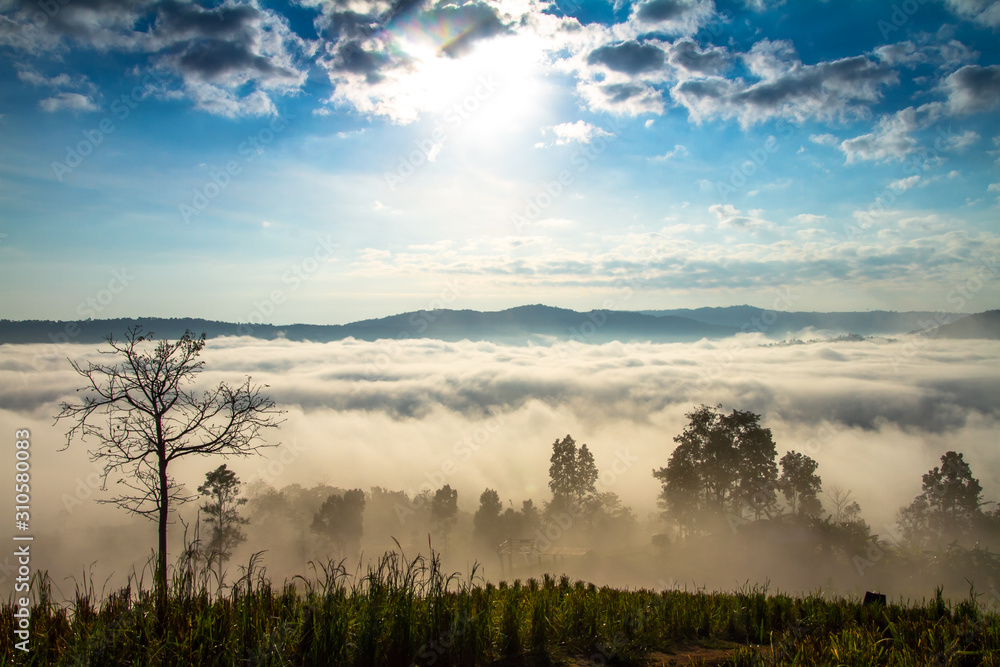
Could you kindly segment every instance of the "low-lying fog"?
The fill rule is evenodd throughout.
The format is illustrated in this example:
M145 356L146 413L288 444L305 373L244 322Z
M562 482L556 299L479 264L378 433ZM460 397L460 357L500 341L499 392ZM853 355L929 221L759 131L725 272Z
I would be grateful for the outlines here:
M788 449L806 453L818 462L824 490L850 488L874 534L885 534L899 509L920 492L922 477L948 449L963 452L988 500L1000 499L1000 449L996 448L1000 389L1000 342L908 338L775 346L760 336L688 344L623 344L516 347L480 342L447 343L430 340L363 342L351 340L322 344L230 338L209 341L201 380L207 385L251 375L287 413L285 424L266 435L281 446L254 458L225 460L245 483L245 497L298 484L305 492L320 485L343 489L380 487L414 494L446 484L457 490L460 516L448 544L436 543L450 568L464 571L478 557L488 578L500 578L497 557L474 552L466 543L483 489L496 489L504 506L516 509L529 497L538 508L549 500L548 469L553 442L568 434L591 449L600 473L598 490L617 494L638 519L617 555L604 543L601 562L566 560L552 567L601 583L657 587L680 585L735 589L750 577L770 578L773 587L810 589L827 584L844 591L864 590L869 583L855 567L807 576L811 564L774 559L740 565L731 555L724 563L671 561L671 551L650 551L651 534L667 531L656 520L659 485L651 470L665 466L689 411L701 403L761 413L761 425L772 429L780 458ZM155 525L94 501L112 494L97 489L95 469L80 441L61 451L69 423L52 424L60 400L74 399L81 382L66 359L97 358L97 345L30 346L0 345L0 437L12 471L14 430L31 429L33 568L46 568L67 598L85 571L98 587L119 585L133 568L141 572L155 545ZM252 552L260 551L273 580L309 573L306 560L322 558L307 521L298 526L246 527L248 538L228 565L230 581ZM393 536L410 549L427 548L426 532L418 517L385 511L376 517L370 503L361 546L367 558L394 547ZM190 457L171 468L177 479L193 491L223 459ZM0 593L12 590L12 569L0 556ZM179 554L182 526L172 524L170 562ZM5 506L13 505L12 473L0 480ZM190 503L180 511L190 522L198 503ZM650 554L638 568L635 553ZM801 577L782 578L793 568Z

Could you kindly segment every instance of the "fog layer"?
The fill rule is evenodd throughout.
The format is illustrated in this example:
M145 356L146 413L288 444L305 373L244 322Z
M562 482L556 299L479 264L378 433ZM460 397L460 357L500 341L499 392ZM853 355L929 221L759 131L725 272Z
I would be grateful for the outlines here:
M644 530L653 531L659 487L650 472L665 465L691 408L703 403L761 413L761 424L772 429L780 456L792 448L816 459L824 488L851 489L874 533L884 534L899 508L920 492L921 477L949 448L964 452L988 499L1000 498L1000 452L995 448L1000 389L1000 342L910 339L772 346L761 337L745 336L719 341L688 344L622 344L519 347L473 342L450 343L428 340L363 342L351 340L320 344L233 338L212 340L203 355L205 386L250 374L287 413L283 427L267 434L276 448L265 450L263 457L227 461L245 483L263 482L272 487L329 485L340 489L381 487L413 494L447 484L458 490L459 510L472 514L485 487L496 489L506 508L531 498L538 507L548 500L548 465L553 441L568 434L590 447L601 475L598 490L614 492L635 511ZM35 568L48 568L56 581L79 573L96 561L95 572L116 581L134 566L141 569L155 543L155 527L94 501L113 494L100 491L84 444L76 442L60 453L68 425L51 423L60 400L73 400L81 383L65 359L97 358L95 345L34 346L0 345L0 428L11 463L15 428L32 431L32 528L37 536ZM186 459L172 469L178 480L193 490L222 459ZM374 533L365 527L367 552L393 548L392 540L413 531L403 521ZM238 556L266 549L280 552L279 545L247 543ZM0 492L13 505L12 479L3 476ZM278 577L303 573L275 559ZM12 579L1 571L2 592L8 592ZM182 528L175 523L172 544L177 544Z

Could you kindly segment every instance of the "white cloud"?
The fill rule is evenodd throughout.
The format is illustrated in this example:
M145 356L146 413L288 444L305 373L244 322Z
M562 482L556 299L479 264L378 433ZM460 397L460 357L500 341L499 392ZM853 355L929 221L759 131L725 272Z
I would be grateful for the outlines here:
M994 0L945 0L945 3L960 16L989 27L995 28L1000 26L1000 4Z
M890 115L883 116L877 124L873 132L843 141L840 147L846 156L848 164L864 161L886 162L903 159L918 150L918 142L911 134L926 124L926 119L933 118L937 108L926 106L918 108L909 107Z
M895 180L889 184L889 188L900 192L903 191L908 190L915 186L920 182L921 178L918 174L901 179Z
M958 135L949 135L945 141L947 147L956 150L962 150L971 146L978 141L981 137L978 133L972 130L968 130Z
M288 415L281 428L265 434L266 443L286 443L279 449L265 449L260 457L230 459L229 466L244 481L264 477L275 488L297 483L311 489L320 478L339 488L415 489L435 474L458 490L460 510L472 513L483 488L493 488L516 504L530 496L539 506L550 498L547 474L552 441L569 433L593 452L598 469L605 474L626 452L628 465L606 484L641 516L655 511L659 485L649 472L668 463L670 442L689 423L684 414L701 403L760 413L762 425L772 430L778 453L803 447L819 463L824 487L852 488L872 526L894 521L895 510L918 494L921 475L936 464L939 455L959 442L990 500L997 498L1000 458L995 447L1000 379L995 341L943 341L904 337L900 340L763 347L761 335L746 335L719 341L688 344L611 343L520 346L478 342L396 339L371 342L347 340L326 344L240 338L212 338L203 352L205 387L251 375ZM38 526L65 548L39 551L40 562L57 581L78 571L83 562L119 572L115 586L149 555L128 540L102 539L107 535L151 535L147 523L100 531L117 513L98 515L95 500L111 495L97 489L69 516L59 493L39 494L32 507ZM0 425L5 433L29 427L37 439L58 442L65 434L50 421L60 399L72 400L80 380L63 357L101 361L91 345L68 345L44 372L33 368L30 360L47 354L46 346L0 346ZM65 453L39 447L34 459L53 489L72 490L92 469L84 448L75 443ZM252 536L247 552L267 549L263 559L273 577L300 573L302 557L290 536L308 536L308 521L299 532ZM391 545L401 526L393 515L393 528L366 520L365 536L372 553ZM208 460L175 469L179 481L194 489L210 465ZM698 584L732 586L732 568L713 573L698 563ZM21 389L20 372L31 372L34 383ZM275 559L295 547L290 563ZM656 586L655 582L635 579L634 586ZM477 447L458 449L474 437Z
M615 114L626 115L634 117L649 113L660 115L664 112L665 104L662 93L648 83L638 80L632 81L613 82L581 81L578 85L578 91L590 109Z
M726 228L754 232L775 230L775 224L762 218L763 211L756 209L751 210L746 214L729 204L716 204L709 207L709 211L715 214L718 220L719 228Z
M837 146L840 144L840 140L832 134L826 133L821 134L816 134L810 135L810 141L819 145L832 146Z
M792 217L792 220L801 224L816 224L825 221L828 217L825 215L817 214L803 213Z
M55 96L41 100L38 105L44 112L51 113L67 110L75 112L90 112L99 110L93 99L89 96L77 93L61 92Z
M877 47L874 52L879 59L888 64L909 67L928 64L936 67L940 70L952 70L976 60L978 53L969 49L966 45L955 39L945 41L940 35L933 35L926 33L920 33L915 38L916 42L911 40Z
M38 87L67 87L73 84L69 74L63 73L54 76L48 77L27 66L19 66L17 69L18 78L23 81L31 85Z
M650 158L651 161L668 161L678 156L683 157L689 155L689 152L684 145L676 144L673 148L662 155L656 156Z
M555 141L550 143L536 144L536 146L541 147L554 145L558 146L573 143L589 144L593 139L603 137L611 137L615 134L581 120L570 123L564 123L544 128L542 132L555 135Z
M277 115L278 111L269 94L259 89L242 96L238 93L227 88L196 80L186 82L185 89L188 97L194 101L196 107L211 114L232 118Z

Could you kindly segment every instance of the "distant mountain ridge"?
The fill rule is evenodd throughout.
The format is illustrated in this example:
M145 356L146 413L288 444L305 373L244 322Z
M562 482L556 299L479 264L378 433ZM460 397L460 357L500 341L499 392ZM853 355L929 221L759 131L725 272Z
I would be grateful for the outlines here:
M540 305L530 305L492 312L457 310L416 311L341 325L318 325L302 324L282 325L233 323L193 318L149 318L72 321L68 322L0 320L0 343L30 343L101 342L111 333L118 337L128 328L139 325L159 338L176 338L188 330L198 334L204 332L209 338L246 335L268 340L279 338L325 342L353 338L364 340L411 338L430 338L448 341L483 340L512 344L543 343L573 340L586 343L625 341L688 342L707 338L721 338L737 333L736 328L704 323L681 317L660 317L627 311L594 310L587 313Z
M892 311L843 312L801 312L768 310L745 305L726 307L708 307L693 309L647 310L642 313L660 316L673 316L684 317L709 324L735 327L745 331L759 331L770 336L779 335L811 329L866 335L890 335L928 330L927 323L936 323L941 316L950 321L958 321L968 315L960 313L937 313L925 311L896 312Z
M82 321L0 320L0 343L100 343L110 334L120 337L128 327L141 325L144 331L152 331L157 338L177 338L187 330L213 338L224 336L249 336L268 340L283 338L291 340L325 342L354 338L371 341L380 339L427 338L449 341L471 340L515 344L566 342L599 343L619 341L687 342L728 337L740 332L763 332L771 338L808 328L865 335L887 335L926 330L926 322L935 321L935 313L883 311L832 313L770 311L749 306L649 311L644 312L599 310L584 312L536 304L495 311L454 310L416 311L340 325L291 324L287 325L234 323L195 318L126 318ZM995 321L998 316L985 313L975 316L948 314L954 323L941 328L943 337L967 319L985 317L986 332L996 332Z
M969 339L973 338L984 339L1000 339L1000 310L994 310L967 316L957 321L942 325L929 334L936 338Z

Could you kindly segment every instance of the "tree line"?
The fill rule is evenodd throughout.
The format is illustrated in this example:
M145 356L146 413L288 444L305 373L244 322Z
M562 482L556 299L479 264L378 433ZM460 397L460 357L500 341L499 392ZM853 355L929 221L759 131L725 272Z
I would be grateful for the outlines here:
M157 600L166 600L167 519L176 506L195 499L173 480L170 464L182 457L200 455L248 456L272 445L263 440L263 430L280 426L282 413L250 378L235 387L224 382L200 393L191 387L204 365L198 358L205 345L205 336L195 339L188 333L176 341L157 341L137 328L128 330L122 342L109 337L111 363L71 364L86 381L81 401L64 403L57 418L71 421L66 442L96 440L91 459L103 463L104 480L119 481L120 494L105 501L157 522L158 545L155 576ZM779 460L771 431L761 425L758 413L703 405L691 411L665 466L651 472L662 485L658 500L667 539L687 540L750 522L817 521L858 547L873 538L856 502L837 488L828 494L832 509L824 515L817 461L792 449ZM504 506L496 489L483 490L473 521L473 540L485 549L507 538L612 538L637 526L637 516L615 493L598 489L598 470L590 448L567 435L553 443L549 471L550 500L540 507L527 498L518 510ZM899 512L898 525L907 544L922 550L986 537L995 540L1000 533L1000 510L983 500L981 487L961 453L950 451L941 456L941 464L923 476L922 492ZM224 464L208 473L198 492L208 501L201 507L212 533L195 557L203 559L222 586L225 562L245 537L239 479ZM310 518L310 533L333 553L346 558L357 554L364 531L366 502L413 504L406 494L375 488L367 495L360 488L328 494ZM417 502L441 548L447 548L458 516L458 492L447 484Z

